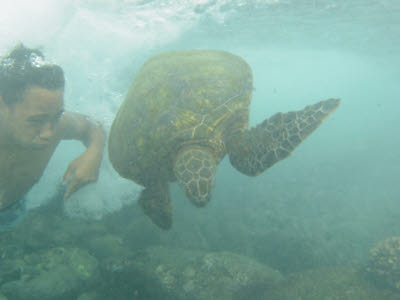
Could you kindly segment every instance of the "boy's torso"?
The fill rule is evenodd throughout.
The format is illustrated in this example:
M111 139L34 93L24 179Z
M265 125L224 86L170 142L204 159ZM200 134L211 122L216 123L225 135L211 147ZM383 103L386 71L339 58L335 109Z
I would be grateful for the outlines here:
M58 142L45 148L32 150L23 150L10 152L0 148L0 211L6 209L11 206L24 196L30 189L40 178L58 143Z

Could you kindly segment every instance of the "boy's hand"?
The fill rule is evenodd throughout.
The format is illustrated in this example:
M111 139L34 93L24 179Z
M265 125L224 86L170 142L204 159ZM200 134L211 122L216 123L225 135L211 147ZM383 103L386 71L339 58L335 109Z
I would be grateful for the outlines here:
M88 151L86 151L81 155L73 161L71 162L66 171L63 178L63 184L65 185L69 183L69 185L64 196L64 200L66 199L73 193L82 187L90 183L96 182L99 174L100 160Z

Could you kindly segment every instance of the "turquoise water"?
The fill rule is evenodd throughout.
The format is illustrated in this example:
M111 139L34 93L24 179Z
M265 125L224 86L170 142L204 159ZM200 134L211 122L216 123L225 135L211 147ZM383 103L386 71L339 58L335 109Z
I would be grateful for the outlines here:
M101 121L108 130L131 81L141 64L153 54L173 49L206 48L227 50L242 56L253 68L255 89L251 106L250 124L255 125L276 112L294 110L326 98L341 97L341 107L313 134L296 149L292 156L274 166L258 177L250 178L238 173L226 158L218 168L216 184L211 203L204 209L197 209L190 205L180 189L173 184L171 193L174 200L174 228L151 242L136 232L136 237L145 246L156 243L176 247L196 248L211 251L224 250L246 255L279 270L285 274L334 265L363 265L372 246L388 237L400 235L400 186L399 91L400 65L400 2L393 0L299 0L229 1L225 0L173 1L57 1L57 6L50 0L31 1L6 1L0 14L0 48L4 53L20 41L31 47L41 46L46 55L64 68L67 79L65 102L67 109L83 113ZM135 201L141 188L118 177L105 157L99 183L88 187L75 195L65 206L67 215L91 219L100 219ZM42 179L29 195L30 207L39 206L53 196L69 161L84 148L70 141L60 146Z

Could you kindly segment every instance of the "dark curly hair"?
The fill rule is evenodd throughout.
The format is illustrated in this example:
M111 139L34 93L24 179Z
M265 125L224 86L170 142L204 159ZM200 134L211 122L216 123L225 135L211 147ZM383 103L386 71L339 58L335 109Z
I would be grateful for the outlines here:
M44 56L40 50L26 48L23 44L19 44L6 56L0 58L0 94L7 105L12 105L21 100L23 94L30 86L36 86L51 90L63 89L65 84L64 74L62 68L58 65L46 63Z

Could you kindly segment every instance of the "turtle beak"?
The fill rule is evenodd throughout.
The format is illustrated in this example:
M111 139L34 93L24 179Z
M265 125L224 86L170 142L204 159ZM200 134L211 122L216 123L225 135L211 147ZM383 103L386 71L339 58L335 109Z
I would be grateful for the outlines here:
M204 207L209 203L211 196L212 195L208 194L204 196L190 197L190 201L193 202L191 203L197 207Z

